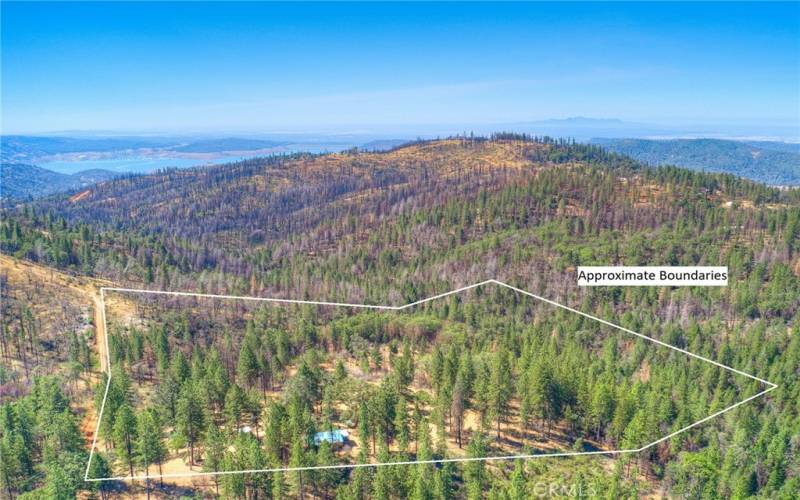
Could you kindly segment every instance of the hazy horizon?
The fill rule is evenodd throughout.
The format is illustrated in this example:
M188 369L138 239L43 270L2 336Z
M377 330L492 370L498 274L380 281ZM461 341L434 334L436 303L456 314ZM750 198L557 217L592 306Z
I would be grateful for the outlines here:
M800 136L800 56L798 47L797 4L386 4L74 4L2 3L2 134L40 134L61 131L112 131L116 133L198 134L309 133L436 134L481 128L481 132L507 125L580 116L652 125L673 130L735 136L780 136L788 140Z
M323 139L327 141L372 138L378 139L431 138L472 133L485 136L495 132L507 131L583 139L609 137L626 137L648 139L675 139L710 138L736 140L761 140L785 142L800 142L800 130L793 125L754 126L742 123L710 124L673 124L630 122L611 117L595 117L572 116L563 118L551 118L512 123L414 124L399 125L383 124L368 124L353 126L309 126L279 129L241 127L209 129L186 128L178 129L111 129L103 130L87 129L3 132L2 136L63 137L84 138L147 137L196 139L201 138L264 138L304 141Z

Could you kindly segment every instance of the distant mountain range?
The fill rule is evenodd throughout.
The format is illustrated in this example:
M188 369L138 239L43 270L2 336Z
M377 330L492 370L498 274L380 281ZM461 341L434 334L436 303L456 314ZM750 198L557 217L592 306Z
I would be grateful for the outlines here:
M287 141L230 137L224 138L149 137L88 137L3 136L0 154L4 163L36 163L53 157L83 154L103 155L109 157L134 154L157 155L205 153L216 153L232 151L257 151L288 145Z
M278 147L289 144L285 141L280 141L240 138L233 137L229 138L199 140L183 145L170 147L171 151L191 153L209 153L227 151L255 151Z
M635 139L592 139L592 143L600 145L611 151L626 155L649 165L673 165L703 171L728 173L772 185L793 186L800 185L800 144L778 142L758 141L749 142L717 139L681 139L659 140Z
M104 153L129 150L160 148L168 147L176 144L177 139L166 137L93 137L89 138L75 137L6 135L2 137L2 142L0 146L0 157L3 162L28 162L53 155L90 152Z
M387 151L393 149L411 141L404 139L382 139L380 140L376 140L370 141L359 146L359 149L363 151Z
M8 163L3 163L0 167L0 198L4 201L23 201L59 192L74 190L121 176L117 173L98 169L82 171L71 175L59 173L32 165Z
M224 156L238 156L249 153L255 156L303 151L316 152L344 150L374 140L375 136L354 137L299 135L292 137L284 135L273 137L231 137L127 136L102 136L80 137L50 136L16 136L2 136L0 143L0 161L7 163L39 164L55 160L72 161L121 159L126 158L214 158Z

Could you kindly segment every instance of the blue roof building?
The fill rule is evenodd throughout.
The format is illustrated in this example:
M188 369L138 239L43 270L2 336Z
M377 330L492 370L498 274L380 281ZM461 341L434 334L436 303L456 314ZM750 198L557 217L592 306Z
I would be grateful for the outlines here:
M350 433L346 430L332 430L334 431L319 432L314 435L314 444L318 446L323 442L328 442L334 444L345 444Z

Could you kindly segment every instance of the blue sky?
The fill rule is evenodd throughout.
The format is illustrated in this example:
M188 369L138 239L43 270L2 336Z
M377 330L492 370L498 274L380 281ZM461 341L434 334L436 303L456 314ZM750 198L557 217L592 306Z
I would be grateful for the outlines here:
M8 3L2 1L2 124L4 133L88 130L183 132L364 130L423 129L442 124L493 124L581 116L665 124L730 124L798 126L800 111L800 9L797 3L771 4L599 4L326 4Z

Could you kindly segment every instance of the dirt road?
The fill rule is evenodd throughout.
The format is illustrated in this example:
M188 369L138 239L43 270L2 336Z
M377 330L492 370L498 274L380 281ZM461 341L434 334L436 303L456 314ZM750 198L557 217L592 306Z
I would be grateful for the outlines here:
M37 283L52 288L47 293L58 293L52 289L56 289L69 294L76 302L89 305L93 308L94 339L95 351L98 355L100 371L91 373L89 377L89 383L96 384L101 380L100 373L109 371L107 346L105 334L105 324L103 320L103 306L100 291L100 286L110 286L111 282L90 278L73 276L48 267L22 260L14 259L5 255L0 254L0 268L8 277L10 285L14 286L25 283ZM96 419L96 412L91 400L76 402L80 411L84 412L81 428L87 443L87 447L91 446L97 424Z
M104 313L104 309L101 295L99 290L92 294L94 306L94 321L96 350L98 354L101 372L110 372L108 350L105 327Z
M93 309L93 321L95 329L95 350L99 357L101 371L108 371L108 361L107 348L105 340L105 328L103 320L103 311L100 290L100 286L111 286L112 282L91 278L73 276L48 267L25 261L16 259L0 254L0 269L17 276L18 279L31 279L49 285L67 289L76 292L80 296L91 298Z

